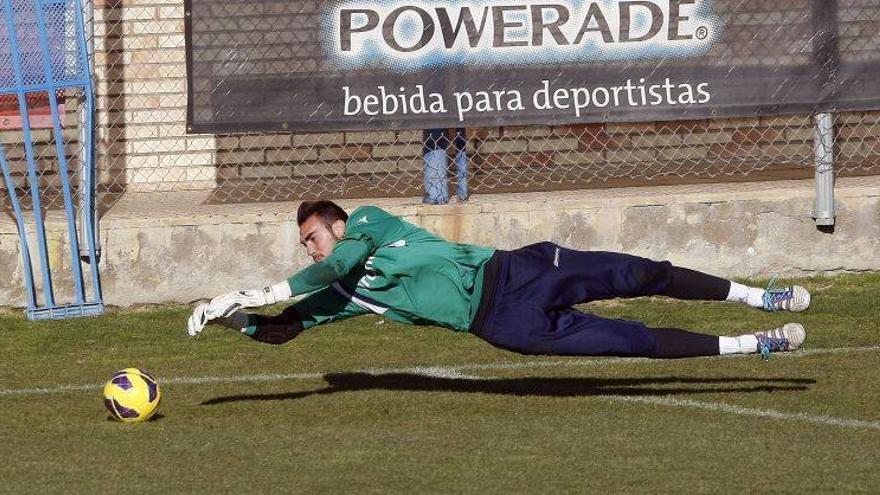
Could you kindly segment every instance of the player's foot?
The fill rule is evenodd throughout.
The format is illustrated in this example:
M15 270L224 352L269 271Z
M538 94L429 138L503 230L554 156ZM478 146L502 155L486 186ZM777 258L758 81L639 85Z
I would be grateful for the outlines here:
M787 323L782 327L764 331L757 332L754 334L758 342L758 351L766 360L771 352L785 352L794 350L800 347L803 343L805 339L805 329L801 324L795 323Z
M769 311L773 312L782 310L787 311L798 312L806 310L809 306L811 298L809 293L804 287L797 285L791 285L786 287L778 288L774 287L775 277L770 282L765 290L763 298L763 309Z

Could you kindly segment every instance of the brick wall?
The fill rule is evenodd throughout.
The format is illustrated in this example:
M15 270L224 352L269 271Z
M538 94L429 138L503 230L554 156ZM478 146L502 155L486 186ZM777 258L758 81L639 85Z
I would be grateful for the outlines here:
M421 185L422 153L421 130L306 134L188 135L185 128L186 97L183 0L97 0L95 6L95 72L97 80L98 160L100 186L111 191L206 189L218 190L217 200L291 199L328 194L337 196L418 194ZM655 123L575 125L551 127L501 127L470 130L469 154L474 188L479 192L655 182L659 180L753 178L786 178L809 175L812 156L812 124L808 116ZM880 112L838 114L839 164L846 170L880 171ZM840 39L855 53L870 53L878 44L877 22L856 23ZM57 164L50 163L55 149L48 129L35 132L45 184L57 185ZM0 132L19 184L24 182L23 148L18 132ZM745 43L751 21L781 7L779 2L757 1L752 3L759 14L737 20ZM72 112L66 118L65 140L71 160L76 160L77 120ZM804 47L789 46L793 62L805 58ZM290 9L291 2L266 2L266 8ZM803 26L793 25L790 33L795 36Z
M183 3L178 0L96 0L94 25L95 45L95 73L97 81L98 130L97 134L99 181L102 185L115 189L140 190L214 187L217 176L215 164L216 137L187 135L185 128L186 101L184 23Z

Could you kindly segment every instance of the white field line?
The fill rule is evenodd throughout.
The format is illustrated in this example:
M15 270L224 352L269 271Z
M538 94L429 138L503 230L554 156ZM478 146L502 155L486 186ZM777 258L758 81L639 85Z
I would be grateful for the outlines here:
M698 401L668 397L649 397L613 395L609 396L596 396L600 399L617 402L650 404L671 407L713 411L742 416L759 417L777 420L787 420L849 428L880 430L880 421L871 421L841 418L823 415L817 416L800 413L789 413L766 409L750 408L720 403Z
M562 367L604 366L635 363L646 364L668 364L669 360L655 360L643 358L583 358L562 360L498 363L478 363L448 366L420 366L405 368L378 368L351 371L374 374L395 373L410 373L437 376L463 378L462 371L488 371ZM323 378L328 372L277 374L257 374L226 376L174 377L160 379L161 385L178 384L201 384L284 381L289 380L314 380ZM42 395L73 392L100 390L104 384L80 384L48 387L9 389L0 388L0 397L13 396ZM771 359L791 359L819 355L864 353L880 351L880 344L875 346L807 349L791 353L774 354ZM698 358L702 359L735 359L739 358L758 359L755 355L732 355L730 356Z

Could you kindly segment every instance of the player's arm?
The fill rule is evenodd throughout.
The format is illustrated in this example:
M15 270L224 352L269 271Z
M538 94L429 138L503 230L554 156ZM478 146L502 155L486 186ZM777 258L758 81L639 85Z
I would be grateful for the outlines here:
M354 237L346 237L339 241L329 257L302 270L287 280L291 294L296 295L311 292L326 287L342 278L357 266L364 264L374 246L370 238L364 235Z
M328 287L309 295L304 299L289 307L278 315L270 316L246 313L239 311L234 313L228 317L219 319L218 323L239 331L257 341L276 345L285 343L293 339L305 330L324 324L345 319L366 313L366 311L353 303L333 289Z
M343 277L355 267L364 262L372 249L372 243L369 236L362 235L355 237L346 237L338 243L332 254L320 262L312 265L286 280L261 289L238 291L216 297L206 304L199 305L190 316L187 325L187 333L192 336L197 335L209 321L219 318L227 318L240 309L260 307L287 301L296 296L300 296L324 288Z

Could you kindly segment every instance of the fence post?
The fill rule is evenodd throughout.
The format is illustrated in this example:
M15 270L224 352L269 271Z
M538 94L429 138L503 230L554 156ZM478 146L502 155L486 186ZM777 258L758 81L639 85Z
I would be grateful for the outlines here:
M818 227L834 226L835 220L834 195L834 122L833 113L819 113L814 116L815 121L814 132L815 178L815 196L812 217Z
M834 155L834 118L830 111L814 114L815 196L812 216L820 229L827 229L835 224L835 215L833 197L834 177L833 173ZM838 37L838 0L811 0L813 36L813 60L817 73L817 80L823 93L833 92L836 73L840 65L837 43Z
M80 168L77 172L79 181L78 188L79 193L78 212L80 238L84 240L81 244L79 256L84 262L91 263L90 243L85 241L91 236L94 243L94 256L96 261L100 261L101 251L99 228L98 208L96 204L96 193L95 188L96 170L97 157L91 155L97 152L94 145L95 138L93 128L95 105L89 104L89 94L83 94L78 113L80 152ZM82 0L82 14L88 70L91 94L95 95L94 68L94 4L92 0Z

